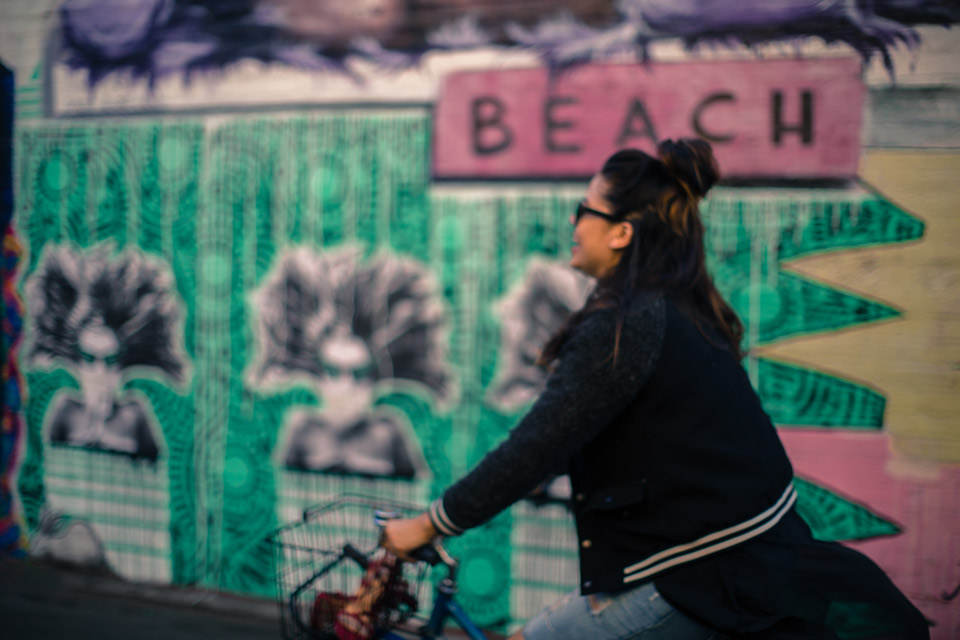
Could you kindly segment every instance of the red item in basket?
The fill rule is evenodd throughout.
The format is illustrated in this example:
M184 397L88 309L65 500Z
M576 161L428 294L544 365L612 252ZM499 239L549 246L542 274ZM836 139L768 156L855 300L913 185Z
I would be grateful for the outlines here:
M337 592L322 592L317 594L311 614L311 627L327 631L332 628L337 640L367 640L375 634L374 621L388 618L390 610L405 609L411 612L416 611L417 605L415 598L409 591L409 585L402 575L402 562L381 548L375 558L371 559L356 594L352 596Z

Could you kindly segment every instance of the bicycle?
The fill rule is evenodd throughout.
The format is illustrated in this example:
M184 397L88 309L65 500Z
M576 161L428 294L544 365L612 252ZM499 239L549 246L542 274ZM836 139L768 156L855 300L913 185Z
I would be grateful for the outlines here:
M305 509L301 520L281 527L268 537L277 552L277 593L280 607L281 633L284 640L338 640L334 629L337 619L336 611L365 579L378 548L383 525L390 518L411 516L422 511L420 507L395 503L387 504L364 496L344 496L329 502ZM383 597L391 599L390 606L374 608L368 615L373 631L369 637L396 640L407 638L443 639L447 621L454 621L471 640L488 640L486 636L456 601L458 561L438 544L419 549L412 555L421 562L399 564L397 580L382 588L398 590ZM430 613L426 618L419 616L419 604L428 598L427 581L428 566L445 566L446 573L435 585Z

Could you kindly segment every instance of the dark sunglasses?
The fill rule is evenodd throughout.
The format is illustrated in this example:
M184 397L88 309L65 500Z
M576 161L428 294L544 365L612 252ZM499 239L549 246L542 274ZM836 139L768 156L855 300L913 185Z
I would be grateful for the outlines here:
M580 220L584 214L588 214L600 217L612 222L618 222L622 220L619 217L609 213L600 211L589 207L582 202L578 203L576 211L574 215L574 224L576 225Z

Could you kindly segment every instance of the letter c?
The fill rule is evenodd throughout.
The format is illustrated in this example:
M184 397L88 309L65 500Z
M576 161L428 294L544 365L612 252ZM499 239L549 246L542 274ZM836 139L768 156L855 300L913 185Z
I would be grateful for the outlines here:
M733 94L724 92L719 92L708 95L695 108L692 115L692 127L697 135L706 140L713 143L722 143L732 141L735 137L734 133L723 134L708 132L701 123L701 117L706 108L718 102L735 102L736 98Z

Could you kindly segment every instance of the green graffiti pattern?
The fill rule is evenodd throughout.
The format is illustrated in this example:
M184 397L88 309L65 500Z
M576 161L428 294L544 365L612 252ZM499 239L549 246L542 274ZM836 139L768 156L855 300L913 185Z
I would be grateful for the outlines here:
M793 482L798 495L797 510L810 527L814 537L820 540L831 541L848 541L896 534L900 532L900 527L872 512L864 506L848 500L825 488L803 479L797 477Z
M823 189L760 191L748 194L738 189L720 188L703 205L708 261L719 288L745 323L745 346L749 348L771 344L784 339L862 325L898 316L901 312L888 305L820 284L783 270L782 263L791 259L841 249L907 242L923 237L924 223L878 195L861 188L847 190ZM829 427L880 429L883 423L884 397L867 386L801 367L748 356L746 366L767 410L778 424Z
M35 529L39 523L41 509L46 499L46 494L43 479L44 460L43 455L43 435L42 430L44 414L54 395L65 389L79 389L76 380L65 370L58 370L51 373L28 373L25 377L30 394L29 401L25 405L27 454L19 474L18 488L23 506L25 519L30 529Z
M184 340L192 372L185 388L176 390L160 379L131 379L125 386L151 408L163 437L169 498L172 581L271 596L276 568L265 534L312 502L345 490L405 501L430 499L472 466L505 436L517 419L485 404L484 396L498 366L499 324L492 305L521 277L531 255L564 259L571 244L569 214L581 196L579 184L512 186L430 185L430 115L422 111L328 113L232 119L217 123L161 122L104 126L100 124L40 125L17 132L18 225L29 254L24 276L30 277L44 244L70 242L83 249L109 240L117 249L133 245L169 264L184 308ZM406 416L420 441L433 477L414 482L349 478L287 471L278 465L277 449L289 411L322 402L308 388L254 389L244 381L255 333L250 298L283 251L300 246L322 249L347 244L369 252L385 249L421 260L436 276L451 317L450 359L459 383L459 401L450 409L437 408L427 395L397 388L377 400ZM708 257L719 286L745 320L749 347L894 317L897 309L782 271L783 261L820 252L921 238L924 224L877 195L861 190L756 190L719 188L704 206ZM499 625L524 617L575 581L575 551L567 514L558 506L520 504L482 529L451 543L464 562L461 601L480 624ZM750 357L746 365L770 414L778 423L833 428L879 428L883 425L884 396L865 385L786 363ZM42 421L58 390L77 386L67 371L29 371L28 450L18 482L30 525L35 528L45 496ZM853 539L889 534L893 525L827 490L799 480L800 509L822 539Z
M775 423L782 425L799 425L811 427L827 427L877 429L882 427L886 400L883 395L865 386L807 369L766 359L758 359L758 391L763 401L764 407Z
M147 400L142 404L150 408L162 430L166 451L164 459L169 471L169 520L171 543L171 563L172 583L187 584L196 582L195 546L174 543L178 541L194 541L196 534L193 453L194 440L191 429L187 428L193 421L193 408L191 399L157 380L137 379L127 383L123 388L138 393Z
M746 326L747 347L762 346L790 337L840 329L894 317L900 313L887 305L829 287L783 271L779 265L786 260L832 250L915 240L922 236L924 226L922 222L879 197L869 193L830 189L747 194L739 189L719 189L703 205L708 261L719 288L741 316Z

